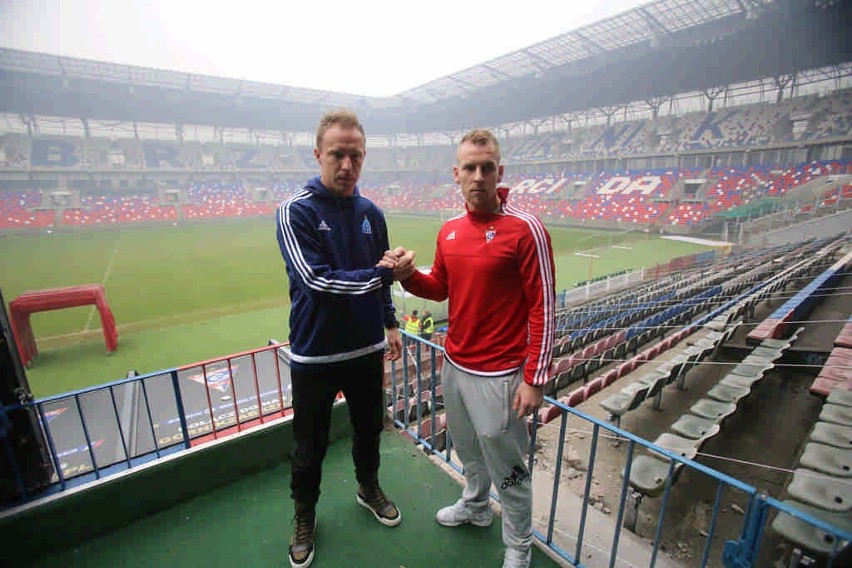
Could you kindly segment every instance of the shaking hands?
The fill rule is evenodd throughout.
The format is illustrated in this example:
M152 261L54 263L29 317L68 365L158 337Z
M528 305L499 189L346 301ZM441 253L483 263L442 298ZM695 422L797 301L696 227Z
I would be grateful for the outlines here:
M383 256L376 265L377 266L388 268L393 271L393 279L396 281L404 280L411 276L416 269L414 262L416 252L408 250L401 246L391 250L385 251Z

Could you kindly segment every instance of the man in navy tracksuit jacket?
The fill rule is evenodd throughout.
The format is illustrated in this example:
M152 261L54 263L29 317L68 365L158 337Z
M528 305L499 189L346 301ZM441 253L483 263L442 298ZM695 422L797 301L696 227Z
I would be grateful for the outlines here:
M413 261L413 257L398 259L390 250L384 215L376 205L360 195L356 186L366 149L363 129L354 113L340 109L326 114L319 123L315 153L322 175L310 180L304 189L282 203L277 214L277 237L288 275L291 303L290 338L295 447L292 462L291 495L295 502L294 533L288 550L291 567L306 567L313 561L317 502L320 492L321 466L327 449L331 410L337 392L344 391L354 432L352 450L358 484L357 502L370 510L380 523L393 527L401 522L401 513L378 485L379 445L385 410L382 389L384 350L389 346L391 359L400 357L402 345L390 292L394 267Z
M386 344L384 328L396 327L395 309L391 301L390 285L393 281L393 270L375 265L389 247L385 218L379 208L355 189L352 196L338 197L323 185L320 177L315 177L299 192L282 204L279 211L277 237L285 261L290 284L291 307L290 320L290 339L293 362L305 364L323 364L352 359L365 354L383 351Z

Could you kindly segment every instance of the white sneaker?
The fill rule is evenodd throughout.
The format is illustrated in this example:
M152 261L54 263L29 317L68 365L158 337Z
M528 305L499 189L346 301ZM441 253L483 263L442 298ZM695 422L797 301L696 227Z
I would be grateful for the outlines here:
M507 547L504 555L503 568L529 568L531 565L531 548L523 549Z
M470 507L461 499L452 505L443 508L438 511L436 515L436 519L438 523L444 526L458 526L464 524L471 524L475 526L486 527L491 525L493 514L489 505L481 509Z

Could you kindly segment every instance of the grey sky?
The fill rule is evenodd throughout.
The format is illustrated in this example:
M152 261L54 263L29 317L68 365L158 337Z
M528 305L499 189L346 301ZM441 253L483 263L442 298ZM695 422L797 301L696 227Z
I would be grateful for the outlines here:
M512 9L495 0L433 0L421 3L393 0L290 2L267 0L240 0L232 3L212 0L0 0L0 46L78 57L374 96L392 95L468 67L646 3L635 0L561 0L520 0Z

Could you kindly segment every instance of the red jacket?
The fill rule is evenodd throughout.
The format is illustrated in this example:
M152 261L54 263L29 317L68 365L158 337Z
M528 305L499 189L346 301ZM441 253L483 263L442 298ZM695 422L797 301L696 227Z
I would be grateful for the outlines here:
M551 364L555 318L555 288L553 254L549 234L537 217L505 205L506 190L500 188L501 208L497 214L483 214L469 211L446 222L438 233L435 260L430 273L416 272L402 283L405 289L418 296L438 301L449 298L449 326L445 346L447 356L453 364L470 373L488 376L498 376L514 371L526 362L523 380L532 385L542 385L547 381Z

